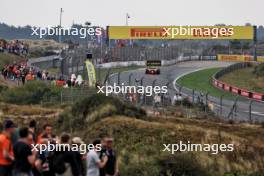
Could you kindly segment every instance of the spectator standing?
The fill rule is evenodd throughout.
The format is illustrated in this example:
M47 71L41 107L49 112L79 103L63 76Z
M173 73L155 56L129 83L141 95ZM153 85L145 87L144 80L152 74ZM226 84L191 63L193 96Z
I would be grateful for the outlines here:
M11 136L15 128L15 124L10 120L6 120L4 123L4 130L0 135L0 175L3 176L10 176L12 172L12 166L14 159L13 150L11 140Z
M84 161L86 161L86 157L85 155L80 153L82 151L73 151L76 156L76 160L78 164L80 167L81 175L83 176L87 175L84 173L86 173L85 166L86 162ZM74 137L72 140L72 144L78 145L79 149L81 148L81 145L85 145L81 138L79 137Z
M90 150L87 155L87 176L100 176L99 168L104 168L108 160L108 157L105 155L103 156L101 160L100 161L99 155L99 151L96 151L96 149L92 149L94 150ZM101 141L99 140L95 140L93 143L94 147L101 144Z
M70 135L66 133L63 133L60 138L60 142L61 146L67 146L59 149L61 150L59 151L55 151L53 158L53 166L52 166L56 176L81 176L81 172L80 167L78 164L75 153L74 152L70 150Z
M47 139L50 141L55 141L56 139L56 135L53 134L52 130L52 126L49 124L45 124L43 127L43 132L38 136L37 143L40 143L38 144L42 143L42 139L46 138Z
M116 153L112 148L113 140L114 139L110 137L106 137L102 140L104 140L104 147L106 150L106 154L108 159L106 164L104 168L105 174L105 176L118 176L119 174L119 166L117 157Z
M29 132L32 133L33 137L33 141L36 142L37 139L35 138L37 138L36 135L37 122L35 120L31 120L29 123Z
M28 128L24 127L19 130L20 139L18 141L14 146L14 155L15 159L14 166L13 176L32 176L32 169L34 165L36 159L36 155L34 151L32 152L30 144L31 139L32 141L32 136L29 132Z

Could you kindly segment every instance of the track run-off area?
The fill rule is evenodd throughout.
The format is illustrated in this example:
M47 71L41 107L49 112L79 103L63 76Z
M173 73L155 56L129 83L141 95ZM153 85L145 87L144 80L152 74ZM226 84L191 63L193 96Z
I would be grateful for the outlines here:
M145 75L145 69L141 69L123 72L119 76L119 83L124 83L125 85L129 85L156 86L161 86L168 85L168 93L171 99L175 94L175 93L180 91L183 97L187 97L195 101L201 94L200 92L191 90L187 88L181 86L177 84L177 80L186 75L193 72L205 69L219 67L223 68L234 64L234 62L210 61L187 61L183 62L180 62L174 65L163 67L161 66L160 75ZM262 102L252 101L248 99L242 98L235 99L225 98L223 90L223 96L222 98L211 96L209 91L206 99L204 94L202 98L205 103L210 103L213 111L218 115L223 118L227 120L243 121L252 122L264 122L264 103ZM109 80L109 84L118 83L118 74L114 74L110 76ZM206 92L206 90L203 91Z

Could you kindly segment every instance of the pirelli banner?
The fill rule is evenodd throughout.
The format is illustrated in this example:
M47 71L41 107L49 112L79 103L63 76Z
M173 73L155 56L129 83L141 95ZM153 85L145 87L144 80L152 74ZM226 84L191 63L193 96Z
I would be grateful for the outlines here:
M264 62L264 56L258 56L257 59L258 62Z
M195 40L200 39L204 40L205 39L216 39L231 40L235 39L244 40L254 40L254 26L108 26L108 38L111 39L166 39L164 40L171 39L193 39Z
M254 56L248 55L227 55L219 54L218 56L217 54L217 59L220 61L234 61L243 62L254 61ZM258 62L264 62L264 56L258 56L257 59Z
M218 56L217 54L217 59L220 61L235 61L242 62L246 61L245 62L249 61L253 61L254 59L254 57L249 55L223 55L219 54Z

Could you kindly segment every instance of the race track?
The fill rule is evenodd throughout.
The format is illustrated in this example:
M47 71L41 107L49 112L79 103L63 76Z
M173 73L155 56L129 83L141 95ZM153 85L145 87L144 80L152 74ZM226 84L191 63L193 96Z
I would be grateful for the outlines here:
M175 86L175 79L181 76L197 70L216 67L225 67L234 64L231 62L207 61L190 61L186 62L182 62L175 65L164 67L161 68L161 75L145 75L145 69L133 70L134 71L122 72L120 75L120 79L119 83L125 83L127 86L129 83L129 77L130 79L130 85L139 85L142 83L143 86L149 86L156 85L161 86L168 85L170 98L171 96L172 98L176 91L179 87ZM223 99L221 107L220 99L215 97L209 96L207 101L212 104L214 108L214 112L225 119L230 118L237 121L247 121L251 120L256 122L264 121L264 103L255 102L254 100L252 103L251 114L250 116L249 109L250 100L238 100L236 108L233 111L232 116L229 115L231 110L234 103L234 100ZM110 76L109 84L118 83L118 73ZM183 88L181 89L183 96L192 97L192 91ZM201 94L195 91L195 99Z

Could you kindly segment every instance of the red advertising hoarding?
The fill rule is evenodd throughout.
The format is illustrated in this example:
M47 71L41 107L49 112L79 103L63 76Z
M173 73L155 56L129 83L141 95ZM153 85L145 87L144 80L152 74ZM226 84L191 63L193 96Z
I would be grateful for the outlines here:
M247 90L243 89L241 89L241 95L249 98L251 93Z
M224 85L224 90L229 91L230 91L231 88L232 87L227 84Z
M232 87L231 92L238 94L239 94L239 88L235 87Z
M262 101L264 97L264 95L259 93L253 93L252 96L252 98L257 100Z

